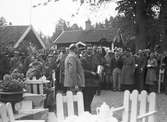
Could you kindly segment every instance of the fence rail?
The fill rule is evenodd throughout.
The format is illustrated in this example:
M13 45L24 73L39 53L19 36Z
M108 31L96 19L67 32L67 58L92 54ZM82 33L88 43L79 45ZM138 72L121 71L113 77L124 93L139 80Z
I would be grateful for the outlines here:
M140 93L136 90L134 90L131 94L129 91L125 91L124 93L124 97L123 106L122 106L118 108L112 108L112 112L116 112L122 110L123 112L122 118L122 122L153 122L157 122L156 119L156 112L157 114L156 105L156 95L155 93L151 93L149 94L144 90L139 94Z

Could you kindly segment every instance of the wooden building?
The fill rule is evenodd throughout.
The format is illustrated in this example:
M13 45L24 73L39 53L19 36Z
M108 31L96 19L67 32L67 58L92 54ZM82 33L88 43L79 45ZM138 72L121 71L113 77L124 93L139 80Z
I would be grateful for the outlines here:
M31 46L30 45L36 48L36 49L40 49L44 48L45 49L46 47L44 43L37 34L31 25L29 26L25 26L27 25L23 26L22 25L20 26L0 26L0 44L9 48L18 49L23 48Z
M86 30L82 31L84 30L70 31L63 31L54 42L55 46L56 44L58 48L61 47L66 47L70 45L72 43L82 42L86 44L96 45L109 46L110 48L112 41L113 43L114 33L112 30L102 29L100 30Z

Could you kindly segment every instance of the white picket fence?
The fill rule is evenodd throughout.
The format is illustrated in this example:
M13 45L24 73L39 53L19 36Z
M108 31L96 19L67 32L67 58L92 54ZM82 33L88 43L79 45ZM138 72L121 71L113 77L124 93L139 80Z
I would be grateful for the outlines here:
M0 122L45 122L45 120L32 120L34 119L30 120L15 120L15 118L11 104L12 103L5 103L7 104L1 103L0 104Z
M118 108L110 108L113 110L111 110L112 112L123 111L122 118L122 122L157 122L156 119L156 95L155 93L151 93L149 94L144 90L139 94L140 93L136 90L134 90L131 94L130 92L126 90L124 93L124 97L123 106L122 106Z
M84 111L83 95L82 92L77 92L74 96L73 93L71 91L67 91L66 95L62 95L61 93L57 93L56 98L56 108L57 118L58 122L61 122L66 118L64 117L71 116L77 113L77 115L79 115L83 113ZM66 104L66 108L65 106Z
M51 81L47 80L45 76L41 77L40 79L36 79L36 77L32 77L34 78L32 80L28 79L25 80L25 82L28 92L35 94L45 94L43 92L44 84L46 84L50 82Z
M140 93L136 90L135 90L131 93L127 90L125 91L124 92L124 99L123 104L122 106L117 108L111 107L109 112L113 113L115 112L122 111L122 118L121 122L157 122L156 119L156 112L157 114L156 107L156 95L155 93L151 93L149 94L144 90ZM77 94L73 95L74 94L70 91L68 91L65 96L60 93L59 92L56 96L57 117L57 121L60 122L62 122L67 116L71 116L75 114L76 114L75 110L76 112L77 110L77 115L81 115L84 111L83 95L82 92L78 92ZM77 108L74 104L75 101L77 104ZM63 103L66 103L66 109L63 108L65 108L65 104ZM64 114L67 113L66 115Z

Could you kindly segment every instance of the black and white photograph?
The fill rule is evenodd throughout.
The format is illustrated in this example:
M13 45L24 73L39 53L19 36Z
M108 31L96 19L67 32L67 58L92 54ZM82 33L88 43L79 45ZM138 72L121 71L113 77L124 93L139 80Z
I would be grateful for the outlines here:
M0 122L64 122L167 122L167 0L0 0Z

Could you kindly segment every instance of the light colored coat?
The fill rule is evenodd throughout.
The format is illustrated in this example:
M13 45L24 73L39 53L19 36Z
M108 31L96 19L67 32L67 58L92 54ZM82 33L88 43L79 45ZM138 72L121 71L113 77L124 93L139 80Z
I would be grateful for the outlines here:
M64 87L71 87L71 88L76 86L83 87L85 86L85 81L84 72L83 68L79 59L76 55L75 53L71 52L70 52L66 58L65 61L65 76L64 83Z

